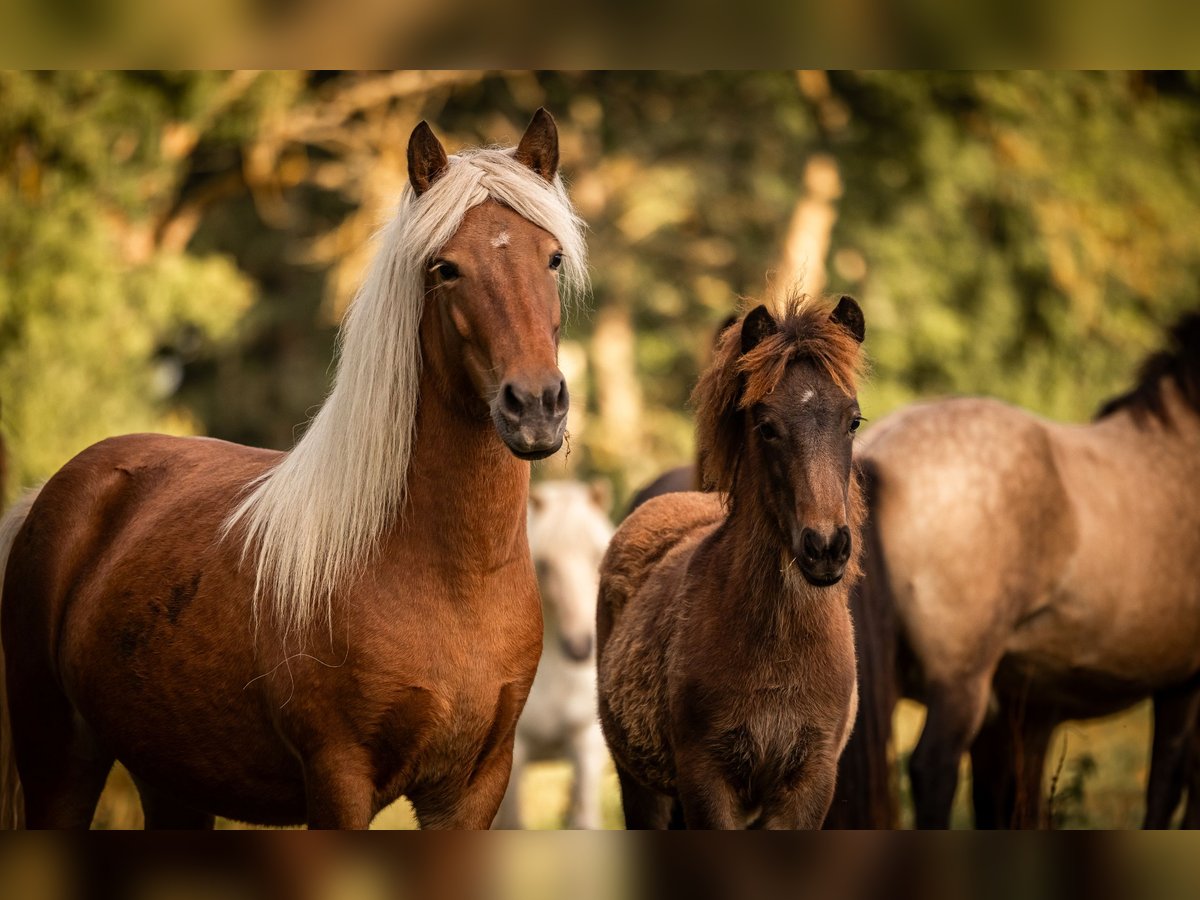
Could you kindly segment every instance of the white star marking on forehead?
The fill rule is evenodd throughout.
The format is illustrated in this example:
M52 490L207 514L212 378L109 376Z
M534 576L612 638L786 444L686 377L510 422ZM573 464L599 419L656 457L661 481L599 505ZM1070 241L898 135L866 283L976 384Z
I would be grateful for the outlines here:
M507 246L510 241L510 237L507 231L502 231L492 240L491 245L495 248L499 248Z
M815 394L815 391L809 387L800 398L799 402L803 403L807 402L812 399Z

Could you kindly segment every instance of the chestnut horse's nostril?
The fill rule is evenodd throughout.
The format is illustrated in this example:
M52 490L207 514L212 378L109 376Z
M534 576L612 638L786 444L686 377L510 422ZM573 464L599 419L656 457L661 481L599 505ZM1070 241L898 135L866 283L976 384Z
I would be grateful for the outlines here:
M518 417L523 413L526 407L526 403L511 383L506 383L502 390L502 404L505 412Z
M555 415L561 415L565 413L569 406L569 393L565 378L560 377L557 391L554 392L552 402L547 408Z

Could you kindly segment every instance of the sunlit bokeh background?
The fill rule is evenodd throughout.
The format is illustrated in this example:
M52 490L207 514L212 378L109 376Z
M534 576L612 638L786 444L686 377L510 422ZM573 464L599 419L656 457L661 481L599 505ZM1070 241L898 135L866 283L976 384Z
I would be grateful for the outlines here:
M1167 73L769 73L278 72L82 73L0 73L0 432L7 447L6 497L44 479L86 445L112 434L151 429L286 449L328 390L336 328L372 251L371 235L388 217L406 179L405 146L414 124L426 118L451 151L470 144L515 143L534 109L545 105L559 122L564 175L590 231L593 296L568 317L561 359L573 393L570 452L535 466L535 478L604 477L613 483L615 520L641 483L693 456L688 398L718 325L747 298L765 298L796 283L811 292L851 292L865 309L873 377L861 400L869 421L918 398L957 393L993 394L1057 419L1085 421L1102 400L1122 390L1175 315L1200 305L1200 75ZM1147 711L1142 708L1112 721L1064 728L1046 766L1057 825L1125 828L1140 822L1149 740ZM523 787L536 826L560 825L569 773L554 763L533 767ZM117 771L96 820L105 827L136 827L141 815L126 776ZM901 760L916 737L921 710L906 704L898 712ZM412 824L402 804L380 817L380 826ZM605 817L618 826L619 802L610 776ZM960 801L957 824L971 821Z

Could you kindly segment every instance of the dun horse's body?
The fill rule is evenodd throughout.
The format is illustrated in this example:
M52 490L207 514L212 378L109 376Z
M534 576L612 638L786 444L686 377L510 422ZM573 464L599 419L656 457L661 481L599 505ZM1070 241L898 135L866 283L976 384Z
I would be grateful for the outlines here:
M1044 756L1053 727L1064 720L1109 714L1153 695L1156 729L1145 824L1164 828L1188 783L1187 824L1200 826L1200 760L1188 759L1200 701L1200 315L1193 314L1174 329L1174 346L1148 360L1136 390L1111 402L1091 425L1059 425L993 400L961 399L914 406L889 417L865 435L861 460L875 480L867 554L878 558L861 587L863 630L898 619L903 691L928 705L927 720L910 764L918 826L947 826L961 754L971 749L976 821L979 826L1044 825L1041 805ZM892 672L882 671L880 679L862 679L863 714L886 720L896 695ZM857 738L844 761L866 754L875 769L887 764L881 740L861 747ZM863 643L860 656L892 653L885 644ZM862 788L845 780L845 792Z
M598 620L598 660L601 720L617 767L628 827L664 827L681 816L688 828L819 828L832 796L836 766L854 717L855 673L852 626L846 605L847 585L857 573L857 530L861 512L851 461L851 439L859 421L854 384L863 333L861 310L845 297L832 315L815 305L791 305L777 322L763 306L726 331L714 361L695 390L701 467L707 485L726 493L671 493L643 504L620 528L603 563Z
M410 185L345 325L336 387L296 448L286 455L212 440L133 435L107 440L79 454L6 521L2 626L9 718L3 762L11 802L15 761L29 826L86 827L114 758L124 762L139 785L148 826L207 825L213 814L259 823L364 828L380 809L404 793L424 826L486 828L507 786L514 726L535 672L541 641L540 606L524 528L529 465L561 444L568 396L556 364L559 264L572 284L581 284L584 261L579 226L557 178L557 138L552 119L540 110L516 151L476 150L449 159L423 122L409 144Z
M600 563L614 531L606 512L605 492L592 485L568 481L537 483L530 492L529 540L543 602L544 640L538 672L517 727L512 775L496 826L516 829L524 824L519 796L524 764L541 760L566 758L572 766L573 780L565 824L571 828L601 828L601 782L607 754L596 710L595 625Z

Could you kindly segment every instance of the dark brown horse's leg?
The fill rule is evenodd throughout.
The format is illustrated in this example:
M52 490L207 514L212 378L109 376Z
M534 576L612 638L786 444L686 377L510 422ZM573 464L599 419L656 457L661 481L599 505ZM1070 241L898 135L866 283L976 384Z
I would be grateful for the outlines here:
M673 801L671 797L644 787L617 763L616 767L622 799L623 816L627 830L655 829L664 830L671 826Z
M816 830L822 827L833 799L837 774L837 761L827 756L823 759L810 757L804 764L805 772L804 778L790 790L778 794L765 804L756 827L767 830Z
M1143 827L1147 829L1164 829L1170 826L1171 818L1181 799L1188 773L1190 750L1200 710L1200 690L1194 682L1160 691L1154 695L1154 722L1151 764L1147 788L1147 802Z
M1046 754L1050 738L1057 723L1053 717L1041 711L1019 709L1003 702L996 714L985 721L971 747L972 789L975 828L980 829L1030 828L1044 827L1042 787Z
M910 760L909 768L915 811L915 820L917 828L948 828L962 756L970 746L982 722L991 682L990 671L986 678L976 677L953 684L932 684L927 687L927 718L919 740Z
M677 785L685 823L688 829L729 830L744 827L739 801L736 792L716 765L700 752L680 756L677 760Z
M1187 795L1185 809L1181 827L1185 829L1200 829L1200 723L1196 724L1189 737L1189 748L1185 766Z
M211 830L215 824L215 817L210 814L179 803L165 796L138 778L133 778L141 801L144 817L144 827L148 830Z

